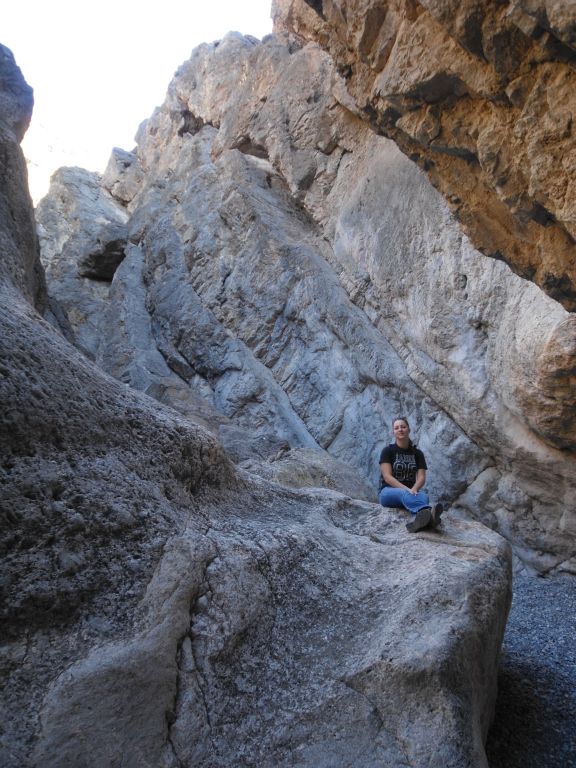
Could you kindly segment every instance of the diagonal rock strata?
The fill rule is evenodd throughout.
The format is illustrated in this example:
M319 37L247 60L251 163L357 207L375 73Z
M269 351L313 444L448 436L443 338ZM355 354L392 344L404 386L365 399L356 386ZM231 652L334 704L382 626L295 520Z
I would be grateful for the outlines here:
M378 454L388 438L390 418L406 409L419 429L421 444L430 460L430 491L508 536L522 560L541 571L573 568L574 512L574 391L570 384L574 363L574 316L500 261L488 260L473 248L423 174L388 141L378 136L361 120L330 57L317 46L283 36L271 36L264 43L232 34L217 45L199 47L172 80L166 101L139 130L137 150L128 162L115 154L104 177L103 201L109 202L112 189L124 190L115 203L128 218L129 255L112 281L112 302L101 306L93 339L99 363L112 374L196 419L217 433L237 461L267 460L290 448L322 448L376 485ZM50 233L67 220L68 204L61 204L55 190L38 206L48 275L58 293L64 285L53 266L58 260ZM60 247L75 274L83 250L66 245L83 240L73 229ZM89 303L66 283L67 303L90 318ZM120 342L118 332L127 325L130 317L135 331ZM194 131L180 130L190 114L196 118Z

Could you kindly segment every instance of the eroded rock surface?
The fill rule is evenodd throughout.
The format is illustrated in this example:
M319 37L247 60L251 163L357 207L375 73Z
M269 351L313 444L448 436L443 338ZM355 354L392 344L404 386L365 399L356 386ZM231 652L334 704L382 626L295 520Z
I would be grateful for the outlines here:
M41 309L45 308L46 296L44 274L38 260L38 243L35 231L34 212L24 180L26 176L26 164L19 145L29 124L33 102L32 89L26 84L10 50L0 44L0 139L2 150L0 157L0 170L4 191L0 200L0 214L3 224L0 234L0 275L17 288L32 302Z
M225 494L211 531L202 537L191 531L169 541L139 609L135 636L99 647L67 669L50 688L42 712L43 728L35 756L38 765L82 764L90 753L89 765L107 765L120 753L126 765L207 766L366 766L387 765L486 766L483 747L494 695L495 660L508 596L502 589L500 551L494 534L476 524L452 522L441 538L410 538L398 516L324 492L309 497L282 492L271 505L270 490L253 486L250 507L241 515L234 509L246 496ZM82 706L87 697L98 703L91 711ZM459 725L446 729L446 718ZM367 535L378 530L377 542Z
M140 129L136 155L114 153L98 195L107 202L119 191L116 204L127 215L128 255L117 270L92 343L98 363L116 377L191 415L196 411L239 460L270 459L286 447L325 450L377 486L377 459L395 415L408 412L429 461L431 494L479 518L508 536L525 562L538 569L574 569L575 501L574 316L500 261L489 260L473 248L426 177L389 142L360 119L331 58L316 45L277 35L262 43L231 34L218 44L199 47L177 73L164 104ZM37 211L49 255L54 223L68 220L66 195L52 193ZM67 268L72 273L84 255L64 238ZM46 262L50 281L61 287L50 255Z
M210 431L107 374L60 333L54 311L44 320L32 303L42 309L41 276L24 177L15 172L0 185L0 224L5 250L0 268L0 544L3 561L0 666L2 679L0 762L8 768L73 765L93 768L157 766L329 766L398 764L487 767L483 744L493 710L498 652L510 598L510 551L502 537L475 522L448 521L442 533L407 534L403 516L329 490L291 490L237 469ZM125 256L101 300L106 312L120 312L113 296L120 275L142 267L145 287L164 263L159 250L146 262L144 245L130 227ZM129 298L114 344L120 348L143 313L142 297ZM146 357L126 343L126 371L156 374ZM199 311L198 343L207 344L203 330L220 334L223 350L230 335ZM16 135L2 134L2 152L23 166ZM270 378L237 343L238 357L265 382ZM88 277L62 263L64 279L85 288ZM92 249L92 269L110 252L76 233ZM13 63L7 81L26 94L26 86ZM91 354L120 358L97 344ZM66 330L72 339L79 326L73 316ZM167 220L160 215L153 223L170 231ZM244 169L261 179L260 166ZM184 357L173 352L173 368Z
M392 137L404 153L419 163L450 205L474 243L483 253L506 261L519 274L531 280L572 312L576 307L576 172L573 123L576 110L575 4L559 0L456 2L449 0L355 0L344 2L337 0L273 0L275 30L289 30L306 39L316 41L329 52L346 81L347 105L379 133Z

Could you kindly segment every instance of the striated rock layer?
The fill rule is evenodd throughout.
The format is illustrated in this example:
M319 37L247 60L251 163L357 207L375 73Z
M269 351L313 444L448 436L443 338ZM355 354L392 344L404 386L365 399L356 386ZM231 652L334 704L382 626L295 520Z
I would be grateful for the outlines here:
M572 312L576 309L576 159L573 122L576 111L576 10L574 3L557 0L525 0L497 1L407 0L273 0L275 30L289 30L306 39L316 41L329 52L345 81L349 107L379 133L394 139L403 152L418 163L447 200L473 242L485 254L507 262L516 273L531 280Z
M196 401L191 397L186 416L126 386L94 364L89 355L110 361L130 375L158 385L184 367L187 340L173 340L170 374L152 347L130 345L153 326L144 291L177 295L177 306L197 319L188 343L201 349L215 336L222 342L213 355L228 354L220 378L242 370L242 360L257 384L272 377L180 284L179 272L165 285L155 279L172 259L193 257L174 246L173 209L162 213L164 190L160 177L150 183L149 217L128 223L93 186L99 218L78 240L87 247L77 260L79 287L92 302L90 319L104 306L116 329L109 347L102 348L86 330L82 351L72 346L55 326L62 325L71 339L84 321L81 307L67 319L55 303L47 310L16 128L30 115L29 92L11 57L2 49L0 144L9 169L0 186L1 259L0 264L0 550L2 554L0 667L2 674L0 763L7 768L73 766L177 767L394 765L487 767L483 744L493 710L498 653L510 598L510 552L501 536L476 523L448 520L442 533L407 534L403 515L334 491L288 489L237 469L209 430L194 423ZM266 189L268 170L232 151L231 168L255 177ZM210 253L211 231L188 229L190 240ZM283 400L281 391L262 387L254 390L270 408ZM246 426L257 427L259 411L250 408L252 390L246 390ZM287 411L285 434L308 434ZM239 202L227 209L229 218L248 225ZM206 131L194 157L202 156L215 128ZM197 375L217 385L219 377L203 366ZM62 261L61 277L71 287L76 279ZM248 434L229 417L220 424ZM94 180L80 173L80 187L86 190ZM341 486L356 487L351 476L338 478ZM157 244L144 248L151 227ZM288 206L283 186L276 205ZM212 409L203 414L213 431ZM192 166L208 176L211 166ZM307 267L305 252L295 266Z
M406 411L429 461L431 494L505 534L525 563L541 571L575 568L576 509L574 391L574 315L504 265L475 251L426 177L387 140L378 136L349 108L351 101L330 57L316 45L276 35L259 42L232 34L219 44L201 46L178 71L163 106L140 128L136 153L115 152L103 180L84 172L62 170L38 210L43 254L51 290L66 310L78 342L108 373L172 406L216 433L235 460L258 472L254 462L265 460L260 474L308 486L310 473L271 467L286 449L328 451L324 472L312 470L314 477L346 475L329 464L336 458L376 486L380 450L390 439L390 421ZM123 241L123 258L112 279L86 274L86 263L110 265L109 253ZM103 234L110 227L112 247ZM321 482L345 491L337 482Z

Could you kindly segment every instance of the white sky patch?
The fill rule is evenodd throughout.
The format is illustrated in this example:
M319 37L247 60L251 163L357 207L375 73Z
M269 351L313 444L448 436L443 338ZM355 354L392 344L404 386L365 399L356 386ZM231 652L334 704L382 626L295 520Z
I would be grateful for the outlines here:
M101 0L91 5L74 0L20 0L9 5L2 13L0 43L11 49L26 80L34 89L35 106L31 124L22 146L27 159L31 192L35 202L47 192L50 174L61 165L77 165L90 170L103 172L114 145L131 151L135 145L134 136L139 125L163 100L169 84L176 70L200 43L221 39L230 30L260 38L271 32L270 0L167 0L151 4L137 0Z

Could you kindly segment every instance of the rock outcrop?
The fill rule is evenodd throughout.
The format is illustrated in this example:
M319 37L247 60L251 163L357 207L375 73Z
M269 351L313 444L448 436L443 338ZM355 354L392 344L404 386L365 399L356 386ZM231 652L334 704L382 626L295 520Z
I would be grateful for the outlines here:
M0 169L3 187L3 193L0 199L0 214L3 225L0 231L0 277L23 293L30 302L40 309L45 308L46 298L44 275L38 259L38 243L35 229L34 212L25 183L26 175L26 165L19 145L29 124L33 103L32 89L25 83L10 50L0 44L0 140L2 147L0 158Z
M70 344L56 326L65 322L64 314L46 307L24 174L17 133L3 129L30 117L27 109L2 114L2 152L16 171L1 178L0 215L3 248L0 287L0 545L3 559L0 665L3 677L1 763L5 766L165 766L328 766L396 764L486 767L483 743L493 710L498 652L510 597L509 548L499 535L476 523L450 520L441 533L407 534L402 514L325 489L291 490L236 468L209 430L194 423L193 406L185 417L108 375L90 357L122 363L114 348L127 351L123 371L146 378L171 374L154 370L154 350L131 347L135 325L152 317L145 299L124 289L132 281L141 287L197 318L189 338L172 337L159 309L159 324L171 345L172 371L186 369L213 337L222 340L213 357L225 356L219 376L206 365L191 374L214 384L242 370L253 372L254 388L230 405L232 415L245 414L245 429L260 426L250 398L275 407L286 395L270 386L271 372L225 330L220 319L182 290L180 272L164 285L158 278L172 259L192 260L192 252L179 250L171 223L179 209L164 211L165 186L149 177L150 197L128 223L124 246L123 221L96 188L96 203L103 219L78 238L91 252L78 254L78 287L93 299L91 281L100 280L104 323L116 312L115 339L102 350L79 313L69 312L68 335L86 328L81 351ZM223 174L239 171L266 189L281 186L275 201L282 217L295 208L282 183L261 163L232 150ZM10 93L24 100L29 92L11 58L3 52ZM289 242L284 252L302 272L316 256L310 244L302 255ZM182 216L190 241L210 255L211 229L194 232ZM246 207L238 201L227 209L230 220L247 227ZM192 157L202 157L216 129L206 128ZM285 433L311 434L287 411ZM72 286L77 277L60 261L62 279ZM211 166L200 162L198 173L211 178ZM117 244L111 253L104 232ZM92 179L80 174L84 190ZM164 250L163 235L175 246Z
M78 338L107 372L208 425L238 461L269 460L287 447L324 449L376 485L380 450L389 439L391 418L407 410L430 464L431 492L508 536L524 561L539 570L574 569L575 505L574 338L575 316L506 266L475 251L426 177L389 142L358 117L331 58L317 46L279 35L259 42L232 34L217 45L199 47L177 73L164 104L140 129L136 154L115 153L102 183L63 171L38 211L48 279L67 309ZM127 251L110 284L95 283L82 272L82 240L93 241L86 224L114 203L126 221ZM95 290L106 292L95 312L86 296ZM88 185L91 195L75 193L75 184Z
M346 83L347 105L378 132L394 139L403 152L419 164L442 193L473 242L485 254L507 262L517 274L531 280L571 311L576 310L576 161L573 124L576 111L576 11L572 2L532 0L454 2L450 0L346 0L273 0L275 30L289 30L306 39L316 41L330 53Z

